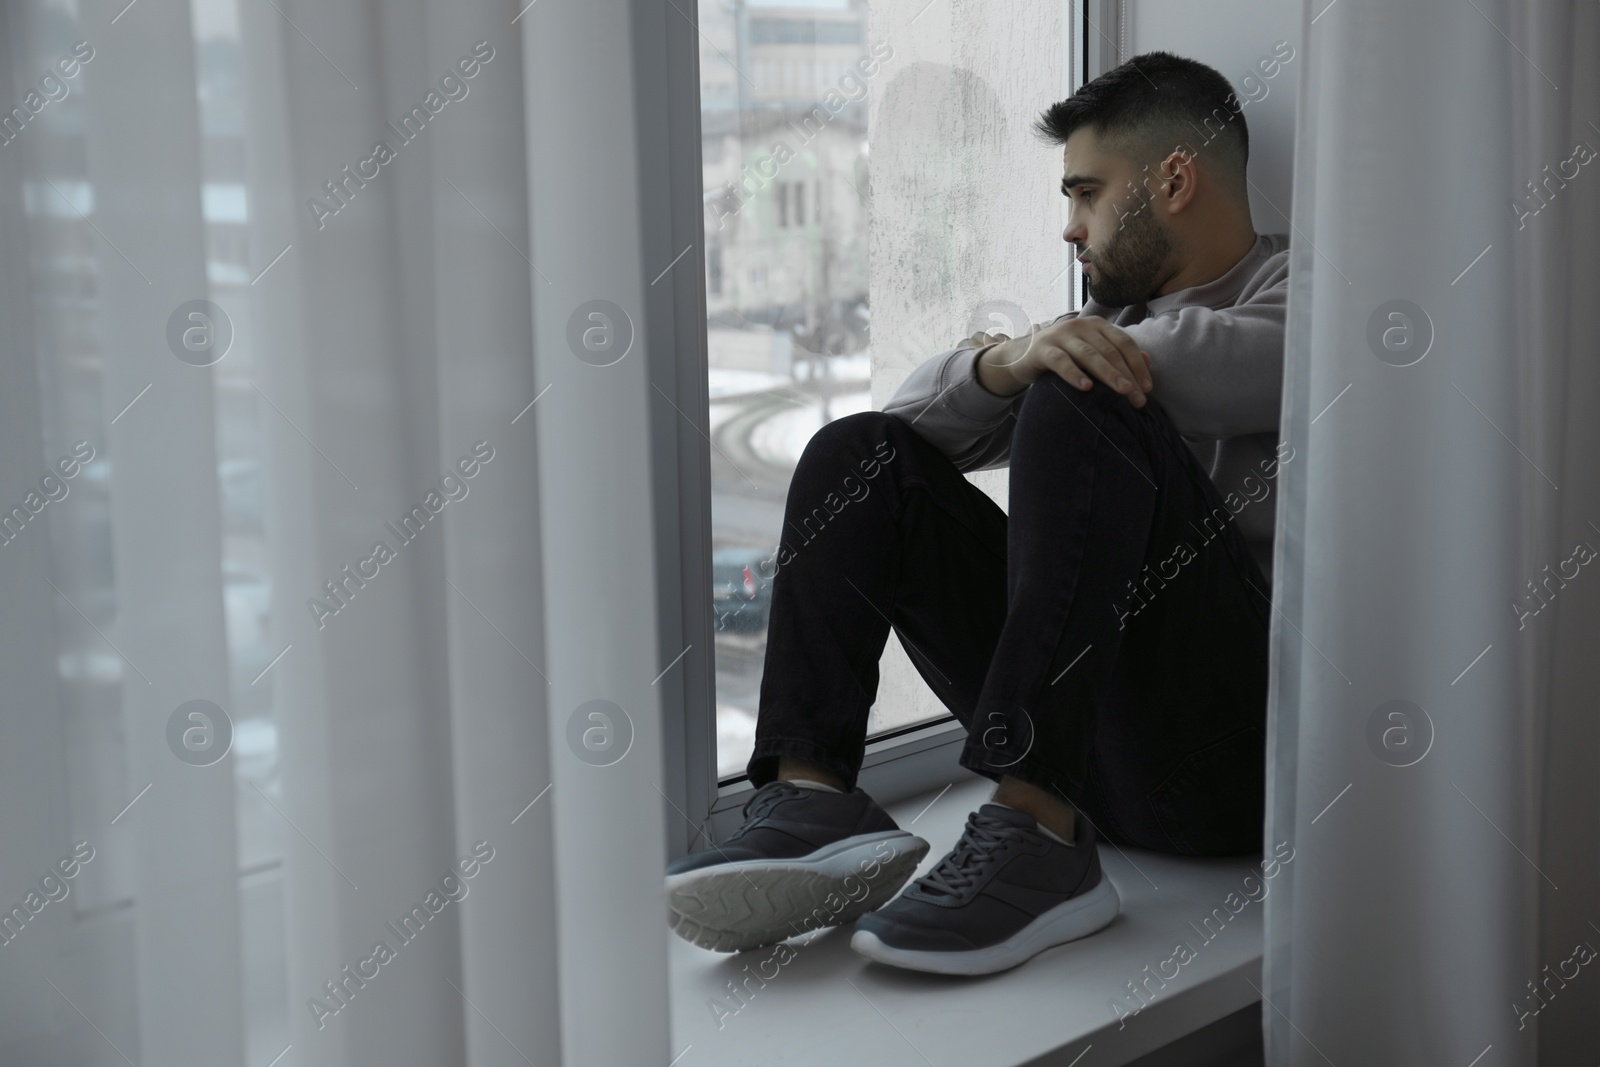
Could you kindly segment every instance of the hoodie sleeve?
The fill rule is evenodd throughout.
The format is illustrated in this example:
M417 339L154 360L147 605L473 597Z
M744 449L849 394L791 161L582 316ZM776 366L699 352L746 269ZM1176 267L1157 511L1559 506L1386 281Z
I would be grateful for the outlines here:
M1283 377L1288 281L1287 255L1279 266L1265 272L1234 306L1218 309L1193 305L1173 309L1122 327L1152 357L1153 394L1185 437L1214 439L1278 431Z
M926 440L942 450L962 472L997 468L1007 465L1015 413L1028 389L1004 397L989 392L976 377L976 362L991 345L980 347L966 345L938 354L916 367L888 401L883 410L905 420Z
M1011 460L1011 427L1016 426L1016 412L1027 394L1027 388L1003 398L991 393L978 380L978 358L993 346L980 347L963 346L935 356L908 375L882 409L903 418L927 441L955 462L956 470L988 470L1004 466ZM1089 311L1094 305L1092 300L1084 309L1062 315L1033 327L1036 331Z

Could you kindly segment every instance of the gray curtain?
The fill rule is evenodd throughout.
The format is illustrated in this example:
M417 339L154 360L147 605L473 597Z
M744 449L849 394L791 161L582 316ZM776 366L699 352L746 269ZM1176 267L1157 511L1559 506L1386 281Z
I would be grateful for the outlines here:
M1266 905L1265 1022L1272 1064L1571 1064L1592 1062L1600 1043L1600 964L1590 963L1600 942L1600 787L1597 783L1600 616L1599 361L1593 317L1600 267L1600 7L1574 2L1308 0L1298 119L1284 429L1295 455L1285 466L1277 527L1267 844L1294 848Z

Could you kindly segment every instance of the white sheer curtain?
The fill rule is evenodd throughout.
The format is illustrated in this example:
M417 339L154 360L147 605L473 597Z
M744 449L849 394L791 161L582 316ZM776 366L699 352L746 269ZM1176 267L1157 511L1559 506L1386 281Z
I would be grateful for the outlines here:
M1309 0L1298 120L1285 428L1298 456L1285 470L1277 529L1269 844L1287 840L1296 850L1267 906L1264 988L1272 1064L1571 1064L1592 1062L1600 1043L1600 976L1589 961L1600 942L1600 789L1597 785L1600 589L1591 546L1600 548L1599 427L1592 412L1600 387L1593 311L1600 273L1600 8L1576 2Z
M23 0L0 7L0 106L18 105L0 142L0 677L0 1059L5 1065L542 1064L643 1061L666 1049L665 926L660 917L659 726L644 693L661 670L653 648L630 669L642 682L613 693L616 664L585 653L619 616L654 634L647 492L598 509L617 537L586 528L585 499L541 500L541 470L596 485L584 462L616 441L615 485L632 484L646 461L645 318L634 358L603 377L568 350L566 316L581 299L638 287L638 219L616 205L638 194L629 5L228 0ZM638 735L631 787L551 766L555 694L569 707L596 696L629 703ZM552 522L585 543L560 559L565 602L546 596L544 547ZM551 242L563 214L594 253L586 275ZM614 996L558 994L558 974L590 978L605 967ZM593 601L547 649L547 621L581 594ZM591 859L582 831L610 825L628 844ZM608 575L629 577L633 604L600 602ZM585 134L628 147L586 162ZM627 821L606 814L602 791L626 801ZM626 623L615 630L614 651L639 651ZM619 944L582 944L605 931L603 905ZM671 11L653 4L657 41ZM567 820L562 870L551 860ZM604 1025L626 1005L632 1026Z

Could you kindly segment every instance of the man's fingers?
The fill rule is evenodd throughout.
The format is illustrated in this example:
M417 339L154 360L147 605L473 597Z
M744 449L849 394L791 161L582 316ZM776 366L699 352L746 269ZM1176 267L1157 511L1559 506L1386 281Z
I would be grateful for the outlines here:
M1036 360L1055 372L1065 381L1081 390L1092 389L1091 376L1127 397L1136 408L1142 408L1153 385L1151 374L1153 360L1124 329L1096 316L1076 318L1047 327L1040 337L1044 347L1039 348Z
M1132 338L1125 330L1108 323L1103 331L1106 338L1116 349L1125 374L1145 390L1150 390L1153 384L1149 374L1149 365L1143 352Z
M1100 377L1091 358L1096 355L1093 347L1077 338L1067 338L1045 352L1045 361L1056 373L1079 389L1086 390L1093 386L1088 373L1095 372L1095 377Z
M1090 337L1069 338L1061 350L1071 368L1057 369L1062 376L1082 389L1089 388L1083 384L1085 372L1121 393L1126 394L1134 407L1143 407L1146 398L1123 364L1120 351L1102 339L1109 352L1101 349Z
M1137 381L1121 361L1121 353L1112 359L1100 354L1090 358L1097 362L1100 373L1095 375L1120 393L1126 394L1135 407L1142 407L1145 401L1145 397Z
M1094 344L1095 354L1090 357L1091 363L1097 358L1103 373L1095 375L1116 390L1129 396L1136 406L1142 406L1144 398L1141 388L1143 373L1142 361L1136 359L1130 362L1127 353L1116 341L1116 337L1108 332L1102 335L1084 338ZM1135 373L1134 366L1140 367L1140 373Z
M1081 390L1086 390L1092 387L1092 381L1074 359L1063 350L1058 350L1048 362L1059 376Z

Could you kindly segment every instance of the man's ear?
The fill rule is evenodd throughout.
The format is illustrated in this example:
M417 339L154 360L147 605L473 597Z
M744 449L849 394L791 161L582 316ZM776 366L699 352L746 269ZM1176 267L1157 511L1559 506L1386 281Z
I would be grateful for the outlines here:
M1197 186L1197 173L1196 154L1186 145L1181 144L1161 162L1157 170L1157 178L1161 186L1155 198L1162 207L1170 211L1183 210L1194 197Z

